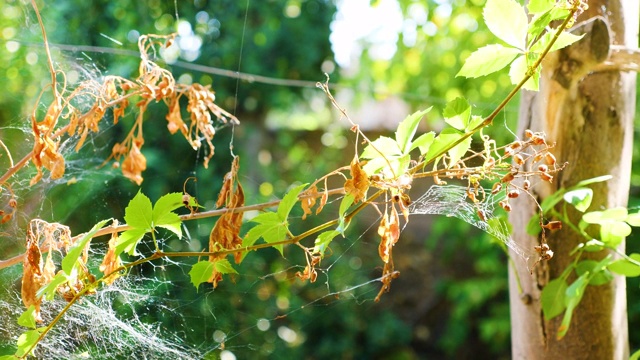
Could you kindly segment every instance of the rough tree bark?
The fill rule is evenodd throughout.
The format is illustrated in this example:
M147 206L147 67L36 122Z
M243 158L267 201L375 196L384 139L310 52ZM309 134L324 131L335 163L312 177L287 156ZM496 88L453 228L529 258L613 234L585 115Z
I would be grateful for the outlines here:
M521 101L519 133L522 138L525 129L546 132L548 142L556 142L554 153L559 162L567 161L568 165L550 185L539 184L533 193L540 201L561 187L569 187L582 180L610 173L614 178L605 184L593 184L594 198L590 210L621 206L626 206L630 181L633 122L635 106L636 72L602 71L602 64L609 58L610 46L620 45L634 49L638 46L638 33L639 5L637 0L589 0L589 8L577 21L585 21L579 30L586 34L584 39L569 48L551 55L543 64L540 93L524 92ZM565 226L562 230L547 235L548 242L555 255L550 261L544 261L530 274L524 262L516 261L517 274L510 268L510 287L512 342L512 355L514 359L618 359L629 358L625 277L616 276L612 282L599 286L588 286L583 298L574 313L568 334L560 341L556 338L562 315L546 322L543 317L539 300L541 290L549 280L557 278L573 259L569 254L582 239ZM537 209L531 200L519 199L511 216L515 241L530 249L539 244L539 239L527 235L525 228L530 218L537 215ZM518 291L516 275L522 280L523 294ZM595 259L602 259L607 254L598 253L591 255ZM578 214L574 213L569 216L574 220L579 219Z

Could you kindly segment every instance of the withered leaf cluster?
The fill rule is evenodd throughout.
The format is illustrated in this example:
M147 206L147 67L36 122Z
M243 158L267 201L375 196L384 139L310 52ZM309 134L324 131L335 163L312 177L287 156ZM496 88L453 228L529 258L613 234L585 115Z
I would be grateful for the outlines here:
M52 180L60 178L65 174L65 160L60 151L60 138L65 132L69 135L78 137L76 152L82 147L89 133L99 131L99 124L111 108L113 115L113 122L117 123L121 117L125 116L132 97L142 98L135 105L137 112L135 124L122 142L115 144L108 160L115 159L114 166L122 169L123 175L139 185L143 181L142 172L146 170L146 159L141 150L144 143L143 130L143 119L148 106L151 102L164 102L170 108L166 117L169 132L173 134L179 131L194 149L200 149L204 140L208 148L204 162L206 168L214 153L213 138L215 134L215 123L226 124L239 124L238 119L215 104L215 96L210 86L177 84L172 74L159 66L151 59L150 54L157 54L157 47L170 46L176 34L166 36L156 35L144 35L139 38L138 44L141 56L139 75L134 81L116 76L107 76L99 80L91 79L84 81L73 90L68 90L66 82L52 82L53 100L42 120L38 119L35 108L31 117L32 131L35 139L31 159L37 170L37 174L30 180L33 185L43 177L43 168L50 171ZM187 99L186 111L190 114L188 122L183 121L180 103L182 96ZM86 103L86 99L91 99L90 110L84 110L75 104ZM60 119L69 120L65 125L59 126Z
M36 319L39 323L43 321L40 315L40 308L42 300L42 296L37 296L37 291L43 286L51 282L56 272L56 267L53 261L52 254L52 250L65 249L69 248L71 244L71 240L70 229L63 225L55 223L51 224L39 219L34 219L30 223L27 229L26 246L26 255L23 262L23 273L21 293L22 301L27 308L34 304ZM50 251L45 261L42 254L45 248Z
M216 203L216 207L225 206L229 211L219 217L210 234L209 243L209 251L214 252L222 250L232 250L241 247L242 243L242 239L239 235L240 229L244 212L236 212L232 210L244 206L244 192L240 183L237 178L237 174L239 167L239 157L235 156L231 169L225 176L223 184ZM218 272L214 267L213 273L211 277L208 281L216 287L218 282L222 280L222 273ZM214 263L219 260L226 257L226 255L211 255L208 260ZM241 253L239 252L234 255L236 263L241 262Z

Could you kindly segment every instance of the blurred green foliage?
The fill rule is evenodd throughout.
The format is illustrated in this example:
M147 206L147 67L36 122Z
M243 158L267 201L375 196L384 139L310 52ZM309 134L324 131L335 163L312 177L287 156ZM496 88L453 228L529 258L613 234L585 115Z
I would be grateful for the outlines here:
M368 213L350 227L346 240L332 242L332 255L325 259L316 284L304 284L294 278L305 258L293 248L285 251L286 258L271 250L249 254L233 279L226 278L217 289L194 289L186 275L194 259L145 265L133 272L168 283L149 282L146 286L157 294L158 303L116 307L124 318L134 312L147 323L161 323L163 330L182 334L186 342L195 345L225 340L225 347L241 358L370 358L393 359L432 358L509 358L509 318L506 258L487 235L460 221L447 218L434 218L427 236L409 226L403 234L415 241L401 241L419 268L408 266L379 305L371 301L381 285L370 280L379 276L375 213ZM241 155L240 175L251 204L274 199L296 182L308 182L350 161L353 138L343 129L331 128L305 132L287 130L286 126L317 129L307 103L314 97L312 90L289 86L273 86L187 69L179 61L283 79L324 81L323 72L334 67L328 38L336 4L326 0L210 1L177 2L180 22L176 24L174 3L170 1L67 1L39 4L51 43L101 47L95 51L53 47L57 64L78 79L108 74L135 77L137 69L136 41L139 34L180 32L185 43L178 57L166 56L176 79L211 84L222 107L237 114L243 124L235 129L219 129L216 140L216 155L208 170L201 167L202 154L194 153L183 139L166 134L164 119L166 108L159 103L150 110L145 130L148 167L142 189L153 201L167 192L181 191L186 177L197 176L197 183L188 182L186 189L208 208L212 208L223 178L231 163L229 146L233 132L234 153ZM477 114L487 114L509 89L508 74L500 73L476 81L454 77L466 57L477 48L493 41L481 19L482 0L398 1L405 19L395 55L389 60L378 60L365 49L355 76L331 75L331 79L379 100L396 93L417 110L434 104L439 114L447 101L462 95L471 101ZM132 119L124 119L120 125L107 128L93 143L74 156L79 182L68 186L64 182L32 191L23 186L25 203L29 194L43 202L20 220L22 225L31 215L64 222L76 233L89 229L97 220L109 217L122 218L125 206L139 189L107 167L96 169L115 142L124 137ZM36 16L25 2L5 0L1 14L0 82L5 89L0 101L0 136L18 156L29 150L19 147L28 125L25 120L48 77ZM206 247L213 220L188 224L189 240L167 240L165 245L173 251L200 250ZM629 282L629 313L632 324L640 318L638 283L633 278ZM291 229L295 234L323 222L322 216L294 222ZM20 238L0 244L0 253L13 254L22 251ZM514 101L499 120L515 128L517 109ZM639 205L640 176L634 172L631 205ZM495 138L511 140L513 136L498 125L489 130ZM640 344L640 335L631 330L632 348ZM292 342L284 341L290 329L298 336ZM634 145L634 164L640 160L638 144ZM433 254L431 260L417 261L422 253ZM430 116L431 126L439 128L438 116ZM264 129L268 115L277 126ZM316 114L329 115L326 104ZM5 346L7 334L1 333L0 346ZM632 235L628 247L639 246ZM295 108L304 114L290 118ZM364 285L344 293L352 285ZM415 295L403 295L417 288Z

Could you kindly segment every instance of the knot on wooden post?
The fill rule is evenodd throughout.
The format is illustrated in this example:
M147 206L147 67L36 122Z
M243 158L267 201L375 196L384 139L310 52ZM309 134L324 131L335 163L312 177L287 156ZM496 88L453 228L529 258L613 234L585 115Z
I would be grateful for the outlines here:
M610 29L605 19L598 16L581 23L572 28L571 32L576 35L584 34L583 38L577 42L559 51L557 64L554 70L552 78L565 88L569 88L571 84L581 79L609 57L610 47Z

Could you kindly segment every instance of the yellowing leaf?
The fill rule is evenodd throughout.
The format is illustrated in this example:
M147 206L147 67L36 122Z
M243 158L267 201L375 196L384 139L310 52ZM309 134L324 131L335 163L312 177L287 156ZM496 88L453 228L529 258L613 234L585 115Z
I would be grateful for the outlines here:
M498 44L493 44L482 47L471 54L465 61L463 66L456 76L463 76L469 78L475 78L493 73L502 69L511 63L521 52L521 51L515 48L505 47Z
M524 8L514 0L488 0L483 10L483 16L486 24L490 31L497 37L511 46L524 50L526 42L528 19Z

